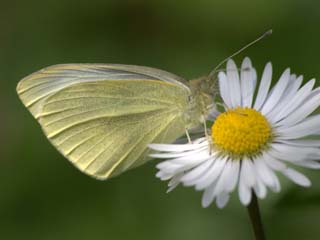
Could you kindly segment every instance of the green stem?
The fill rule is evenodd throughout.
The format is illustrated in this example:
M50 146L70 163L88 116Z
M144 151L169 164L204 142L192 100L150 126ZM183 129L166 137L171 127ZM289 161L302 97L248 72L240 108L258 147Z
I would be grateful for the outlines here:
M247 208L252 226L255 238L255 240L266 240L262 223L259 207L257 198L254 192L252 192L252 198L251 202Z

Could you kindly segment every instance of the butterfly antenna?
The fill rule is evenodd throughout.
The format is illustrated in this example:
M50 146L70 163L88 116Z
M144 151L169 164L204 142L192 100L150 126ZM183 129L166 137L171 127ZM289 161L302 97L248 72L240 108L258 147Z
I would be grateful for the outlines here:
M211 79L215 74L220 67L222 65L226 62L233 57L237 55L246 49L258 42L266 37L271 35L273 31L272 32L272 29L269 30L253 41L243 47L225 59L216 66L209 74L209 79Z

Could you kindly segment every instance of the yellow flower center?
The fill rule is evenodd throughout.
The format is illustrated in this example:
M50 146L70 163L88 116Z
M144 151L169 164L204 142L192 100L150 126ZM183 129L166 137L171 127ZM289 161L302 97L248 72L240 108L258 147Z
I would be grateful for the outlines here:
M249 108L239 108L232 109L226 112L219 115L216 120L212 127L212 138L214 145L221 150L238 157L246 156L250 156L259 153L267 144L270 140L272 134L270 125L265 117L259 112L253 109Z

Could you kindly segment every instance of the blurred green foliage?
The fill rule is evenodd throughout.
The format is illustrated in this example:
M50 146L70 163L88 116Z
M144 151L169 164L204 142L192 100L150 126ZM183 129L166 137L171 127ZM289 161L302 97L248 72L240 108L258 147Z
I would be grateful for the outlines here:
M285 0L255 1L251 0L215 1L209 0L187 1L177 0L147 1L93 0L89 1L55 0L39 1L35 0L23 1L2 1L0 11L0 150L0 239L50 240L57 239L79 240L86 239L151 239L155 240L172 239L238 239L251 239L251 231L246 211L240 204L235 193L230 204L222 211L213 206L203 210L200 205L201 194L192 189L180 188L169 194L165 194L166 184L155 178L154 162L106 182L100 182L80 173L49 144L38 125L19 100L15 92L15 86L21 78L43 67L58 63L89 62L136 64L157 67L184 76L189 79L206 74L221 60L268 29L273 27L274 35L235 57L238 62L246 55L251 56L259 74L267 61L272 60L277 78L288 65L297 73L304 73L306 79L320 76L319 60L320 43L320 1ZM305 171L314 183L310 189L302 189L282 179L283 189L280 194L268 194L267 199L261 202L264 221L269 239L319 239L320 193L320 174L315 171Z

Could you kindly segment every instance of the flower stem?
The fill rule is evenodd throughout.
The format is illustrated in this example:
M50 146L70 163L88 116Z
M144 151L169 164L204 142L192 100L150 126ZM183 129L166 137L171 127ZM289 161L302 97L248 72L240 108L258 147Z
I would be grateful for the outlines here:
M265 236L261 218L258 202L257 198L254 192L252 192L252 198L251 202L247 207L249 215L253 230L255 238L255 240L264 240L266 239Z

